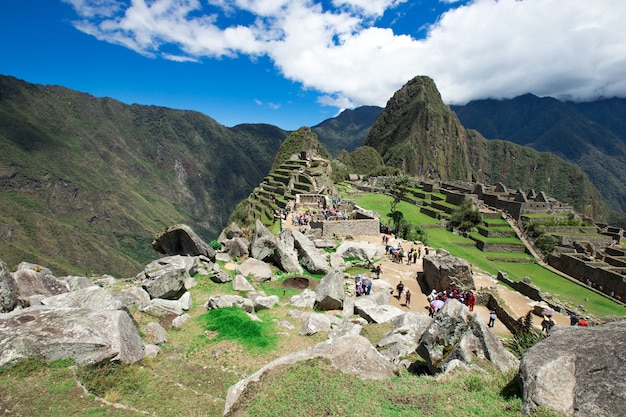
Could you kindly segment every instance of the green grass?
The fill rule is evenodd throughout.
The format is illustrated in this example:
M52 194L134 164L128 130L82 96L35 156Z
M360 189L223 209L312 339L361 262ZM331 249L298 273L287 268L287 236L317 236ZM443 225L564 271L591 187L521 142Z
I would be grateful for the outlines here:
M253 352L259 351L264 352L276 348L278 336L276 336L274 326L272 322L259 322L251 320L241 308L234 307L211 310L197 318L206 330L217 332L218 336L212 340L218 341L225 340L234 340L242 344L248 351Z
M299 363L289 369L279 368L264 377L266 384L261 392L257 390L246 396L247 417L270 417L361 416L365 417L384 416L394 417L459 416L483 416L522 417L520 393L514 373L501 374L490 372L485 374L465 373L439 381L430 377L420 377L404 372L397 377L382 381L363 381L330 368L327 361L321 359ZM540 411L535 416L559 416L558 412Z

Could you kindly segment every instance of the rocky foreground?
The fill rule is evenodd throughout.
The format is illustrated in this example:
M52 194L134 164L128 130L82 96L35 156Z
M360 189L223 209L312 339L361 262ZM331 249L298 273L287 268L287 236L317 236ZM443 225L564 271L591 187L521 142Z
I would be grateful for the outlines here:
M278 296L267 296L256 289L259 282L272 279L270 263L284 270L302 268L324 272L325 276L314 290L308 288L289 300L289 316L302 320L300 335L328 333L328 340L303 350L274 360L228 389L224 413L229 416L241 412L238 400L251 385L261 383L263 374L275 368L314 358L327 358L336 369L367 379L384 379L395 375L399 366L412 367L404 358L416 352L423 358L430 374L442 374L458 368L475 369L485 363L502 371L519 368L525 412L530 413L540 405L549 406L569 416L619 416L626 401L626 321L588 328L561 327L526 353L520 362L506 349L480 316L455 300L448 300L434 318L419 312L407 312L389 303L394 287L382 280L374 280L370 295L354 296L354 277L344 272L347 266L343 259L348 258L366 265L382 256L379 245L352 241L334 242L335 252L329 257L320 248L330 242L316 242L288 228L276 237L258 224L251 242L234 228L220 237L226 251L217 253L201 243L189 228L181 227L171 234L166 233L155 245L169 255L148 265L134 279L122 280L107 276L91 279L84 277L56 277L44 266L23 263L12 273L0 260L0 366L8 366L22 359L36 357L51 360L70 358L85 366L113 361L131 364L159 354L160 346L167 342L167 330L158 321L167 316L172 327L185 327L189 309L199 304L209 309L239 306L254 319L257 311L274 307L280 303ZM234 289L244 295L209 294L206 300L192 300L189 289L195 285L195 274L208 277L216 283L232 282ZM394 328L375 345L360 335L363 325L390 322ZM217 259L231 260L233 256L247 260L237 264L235 277L220 268ZM132 306L155 320L139 329L130 312Z

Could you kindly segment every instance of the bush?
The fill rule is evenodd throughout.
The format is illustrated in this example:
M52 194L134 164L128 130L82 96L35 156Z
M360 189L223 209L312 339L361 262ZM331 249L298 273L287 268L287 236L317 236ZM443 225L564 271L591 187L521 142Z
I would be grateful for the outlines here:
M215 240L211 240L213 241L210 241L209 246L213 249L217 251L221 250L222 246L223 245L219 242Z
M457 229L462 232L468 232L482 222L482 215L473 205L472 200L465 200L452 214L448 222L449 229Z
M541 234L535 241L536 246L545 252L549 253L553 251L557 245L557 240L554 236L547 234Z

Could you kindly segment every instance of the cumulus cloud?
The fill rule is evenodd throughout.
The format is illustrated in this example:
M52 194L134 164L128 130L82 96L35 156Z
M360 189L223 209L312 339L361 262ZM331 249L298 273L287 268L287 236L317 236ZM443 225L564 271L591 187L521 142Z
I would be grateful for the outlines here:
M133 0L129 3L121 0L63 0L73 6L78 16L75 27L103 41L121 45L144 55L177 61L199 61L209 58L240 56L268 56L283 76L320 93L320 103L343 108L369 104L383 105L396 90L415 75L428 75L434 79L446 103L463 103L471 99L511 97L528 92L572 99L590 99L602 96L626 96L626 41L622 27L626 17L626 2L615 0L475 0L471 1L441 0L447 11L428 27L425 37L420 39L394 33L393 29L378 24L386 11L402 9L406 0L333 0L329 3L310 0ZM419 13L421 9L413 7L410 13Z

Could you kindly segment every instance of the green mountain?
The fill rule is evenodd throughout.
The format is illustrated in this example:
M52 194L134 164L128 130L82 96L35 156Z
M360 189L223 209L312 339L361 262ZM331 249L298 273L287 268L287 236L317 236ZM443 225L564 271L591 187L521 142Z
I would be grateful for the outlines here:
M433 81L427 77L416 77L395 93L372 128L363 145L374 147L381 155L386 164L417 176L447 180L475 181L487 184L503 183L509 187L543 191L559 200L572 204L577 210L597 220L607 220L608 210L599 193L580 168L557 157L550 153L542 152L507 141L489 141L478 132L465 129L454 112L444 104Z
M328 119L313 127L311 129L317 136L319 140L332 155L336 156L343 150L351 152L362 145L371 127L377 119L382 111L382 108L375 106L364 106L351 110L344 110L336 117Z
M36 262L48 266L57 274L112 274L118 276L132 276L156 256L150 246L154 235L165 226L177 223L190 223L198 234L208 241L216 238L237 203L248 195L268 172L280 145L288 133L271 125L240 125L229 129L200 113L153 106L127 105L109 98L98 98L61 87L30 84L12 77L0 76L0 257L11 267L22 261Z
M610 208L626 213L626 99L609 99L586 103L561 102L553 98L540 98L530 94L526 94L509 100L481 100L471 102L464 106L452 106L464 126L477 130L486 137L500 139L531 147L539 151L552 153L579 166L588 176L591 181L602 194Z

